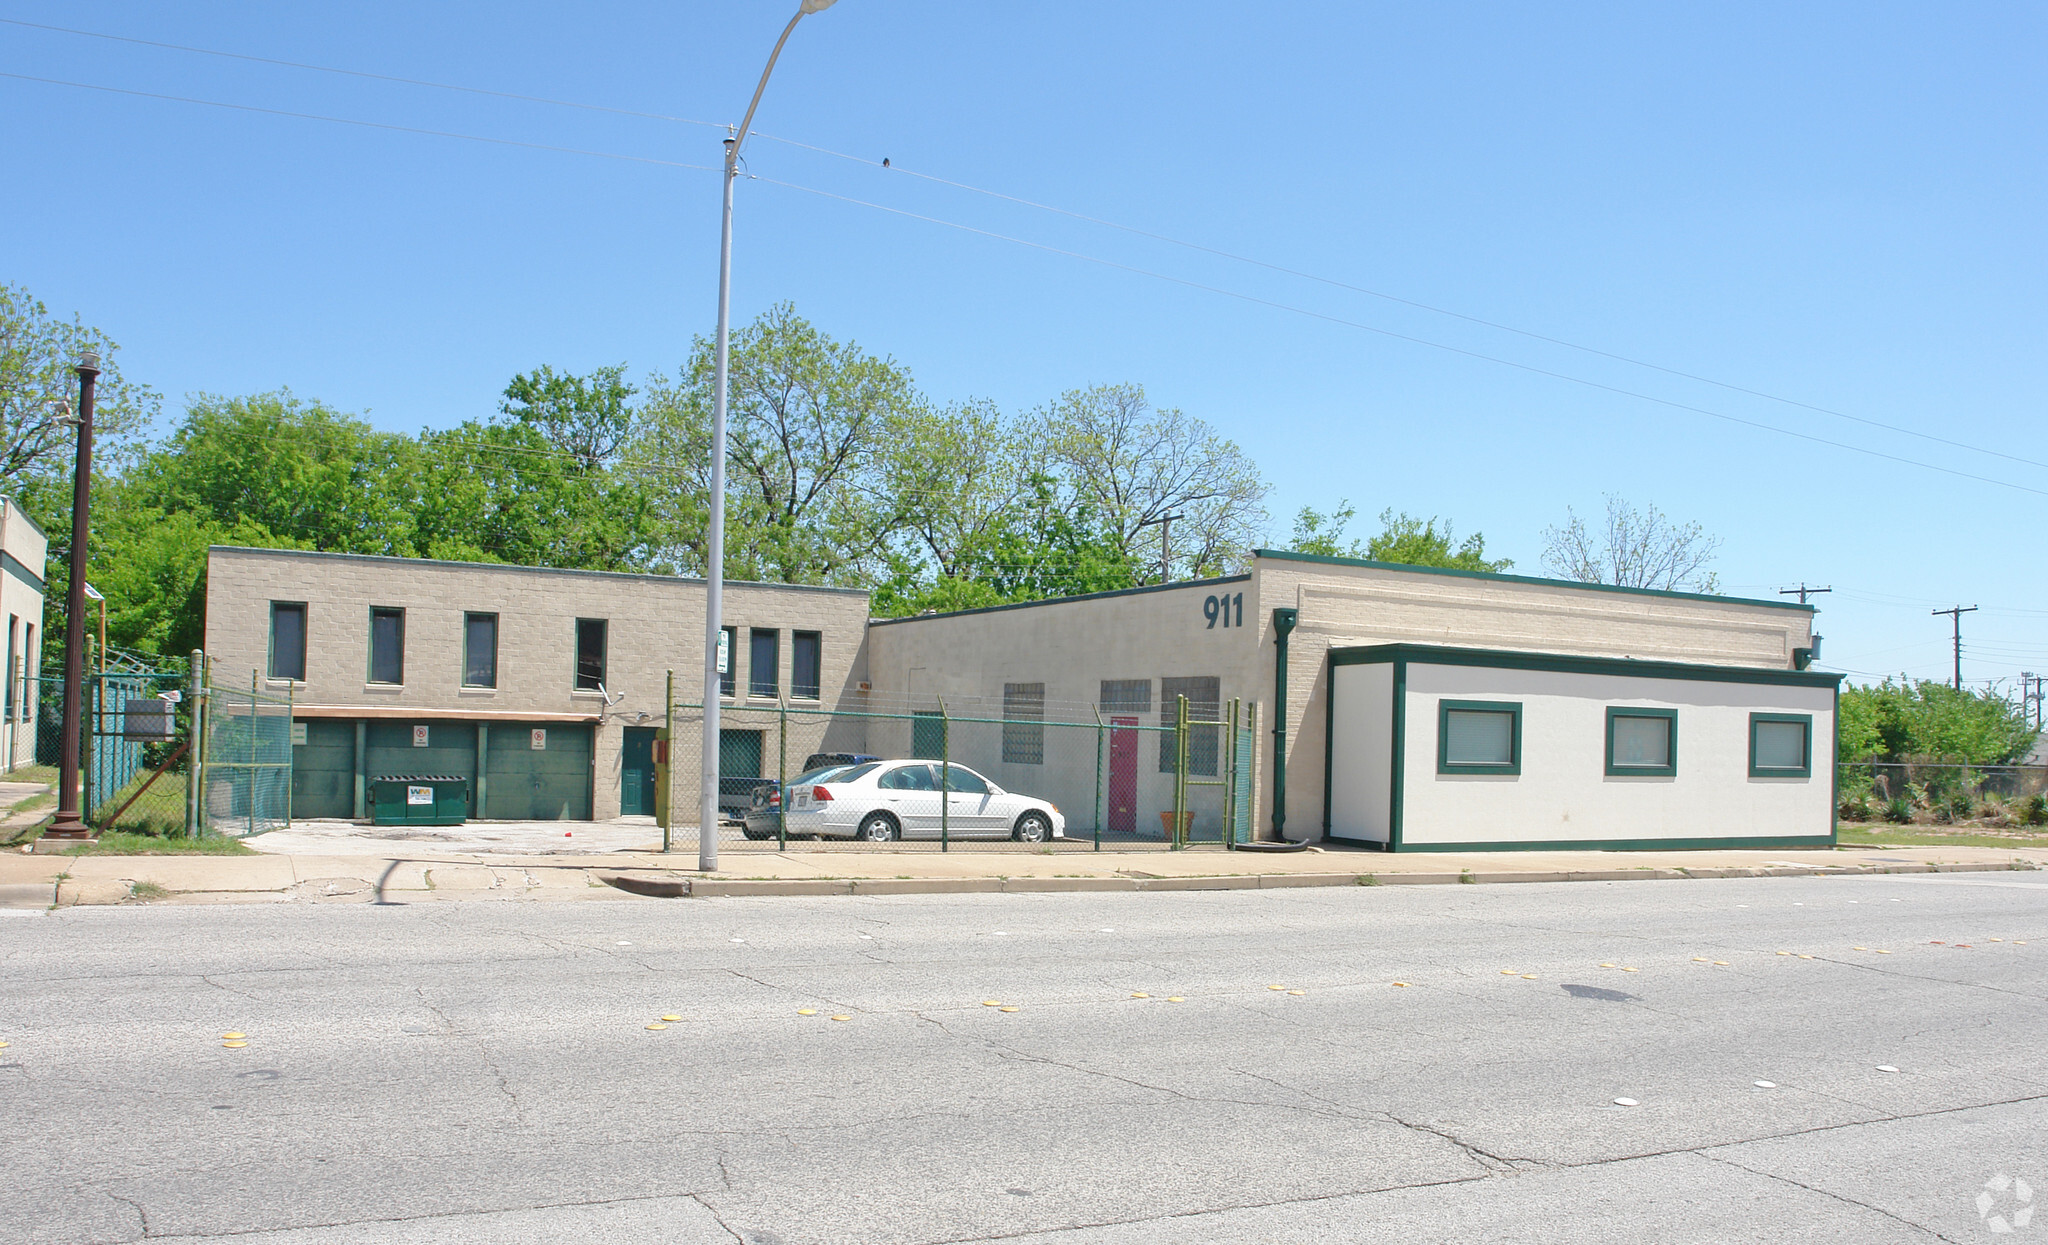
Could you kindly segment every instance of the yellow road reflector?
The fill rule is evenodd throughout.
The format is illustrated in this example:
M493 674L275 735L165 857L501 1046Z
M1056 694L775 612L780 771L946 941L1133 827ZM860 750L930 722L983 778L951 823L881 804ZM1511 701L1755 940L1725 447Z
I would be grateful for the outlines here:
M2015 940L2014 945L2027 945L2025 940Z
M1005 1013L1014 1013L1020 1009L1015 1006L1001 1006L998 1010Z
M649 1030L665 1030L669 1025L659 1022L654 1022L646 1025L645 1028Z
M665 1015L660 1018L663 1022L679 1022L684 1018L679 1015Z
M846 1022L851 1020L851 1016L847 1015L835 1015L830 1017L831 1020L841 1022Z
M1624 966L1621 971L1633 973L1639 971L1639 968Z
M801 1016L813 1016L817 1014L817 1009L803 1008L805 1009L798 1009L797 1014Z
M1717 961L1719 960L1711 962L1716 966L1729 966L1729 962L1725 961Z
M1692 957L1694 962L1706 963L1710 961L1705 957Z
M1891 954L1890 950L1878 949L1873 953L1878 954Z
M1171 1003L1176 1003L1185 1001L1184 996L1167 996L1169 997L1165 1000Z
M234 1049L238 1049L246 1047L249 1043L245 1040L231 1040L222 1042L223 1047Z
M1536 980L1539 978L1534 974L1523 974L1522 977L1526 980Z
M1411 984L1404 981L1395 981L1391 983L1394 987L1398 987L1405 988Z
M1285 985L1274 984L1270 984L1267 988L1271 991L1281 991L1286 989Z
M1517 970L1511 969L1503 969L1499 971L1503 975L1507 975L1514 976L1518 975Z
M1991 938L1986 941L1992 943L1998 943L2004 940L1997 938Z
M1625 1107L1634 1107L1640 1105L1638 1101L1632 1098L1624 1097L1618 1097L1612 1100L1615 1105Z
M1779 956L1790 956L1794 953L1787 951L1781 950L1774 953Z
M238 1040L243 1039L246 1035L241 1032L229 1032L221 1035L222 1040Z
M0 1040L0 1049L6 1048L11 1044L4 1040Z
M1860 951L1864 951L1868 949L1863 946L1854 946L1851 950Z
M999 1000L990 999L982 1001L982 1005L986 1007L997 1007L1001 1005Z
M1147 999L1151 997L1147 992L1134 992L1129 996L1134 999Z
M1301 996L1305 995L1305 990L1299 989L1291 989L1285 992L1291 996Z
M1797 958L1811 959L1815 958L1812 954L1800 953Z
M1611 962L1602 962L1598 967L1607 968L1613 968L1617 966Z

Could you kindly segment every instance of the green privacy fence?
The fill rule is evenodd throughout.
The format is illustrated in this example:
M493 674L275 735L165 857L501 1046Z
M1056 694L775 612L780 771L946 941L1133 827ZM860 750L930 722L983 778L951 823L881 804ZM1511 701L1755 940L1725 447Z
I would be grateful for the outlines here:
M854 711L784 700L771 705L738 703L720 707L720 848L772 851L821 848L1056 851L1234 846L1251 841L1257 708L1246 701L1192 704L1182 697L1162 706L1068 705L933 696L904 698ZM932 763L927 785L889 792L890 834L885 844L868 836L860 824L822 825L817 809L803 807L809 786L795 782L813 762L832 763L849 756ZM675 763L693 770L702 738L702 706L682 702L671 709ZM1064 823L1064 837L1040 840L1024 817L1030 805L1049 805ZM695 843L695 808L677 808L667 840L673 850Z

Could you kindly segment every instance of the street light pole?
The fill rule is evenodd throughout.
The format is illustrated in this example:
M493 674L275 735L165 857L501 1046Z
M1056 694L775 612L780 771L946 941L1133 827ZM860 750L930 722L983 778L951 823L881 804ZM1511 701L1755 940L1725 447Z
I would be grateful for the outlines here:
M741 123L733 135L724 140L723 197L715 354L715 378L707 548L704 679L699 834L699 870L716 871L718 856L720 749L720 682L718 652L722 623L725 465L727 434L730 284L734 190L741 147L780 52L802 17L829 8L836 0L801 0L799 10L790 20L775 45Z
M86 581L94 396L101 363L97 352L88 347L82 351L75 369L80 381L71 537L68 561L68 587L65 630L63 723L60 755L59 806L55 819L40 841L68 844L91 840L91 831L82 818L80 784L82 695L84 676Z

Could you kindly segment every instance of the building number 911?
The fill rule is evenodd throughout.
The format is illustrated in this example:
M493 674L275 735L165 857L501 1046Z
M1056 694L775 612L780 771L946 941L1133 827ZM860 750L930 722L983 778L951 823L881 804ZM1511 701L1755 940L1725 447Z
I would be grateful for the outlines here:
M1215 629L1219 624L1226 628L1243 626L1243 592L1234 594L1210 595L1205 597L1202 608L1208 629Z

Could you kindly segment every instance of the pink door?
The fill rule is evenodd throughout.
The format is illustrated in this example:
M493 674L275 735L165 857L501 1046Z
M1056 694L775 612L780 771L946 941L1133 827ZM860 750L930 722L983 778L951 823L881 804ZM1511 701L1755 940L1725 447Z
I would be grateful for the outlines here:
M1112 729L1110 736L1110 766L1108 812L1108 828L1111 832L1134 833L1137 828L1137 761L1139 732L1132 729ZM1140 725L1136 717L1112 716L1112 727L1131 728Z

